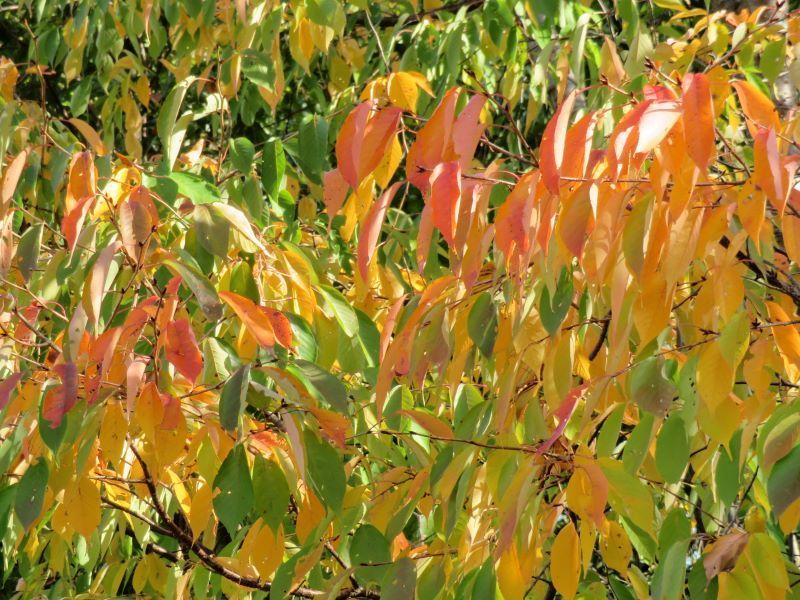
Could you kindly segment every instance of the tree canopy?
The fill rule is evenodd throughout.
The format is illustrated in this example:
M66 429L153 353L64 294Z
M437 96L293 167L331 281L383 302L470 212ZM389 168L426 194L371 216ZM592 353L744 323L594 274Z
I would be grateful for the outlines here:
M800 598L800 111L800 12L788 2L690 2L686 0L356 0L27 0L0 7L0 505L2 597L308 598L489 599Z

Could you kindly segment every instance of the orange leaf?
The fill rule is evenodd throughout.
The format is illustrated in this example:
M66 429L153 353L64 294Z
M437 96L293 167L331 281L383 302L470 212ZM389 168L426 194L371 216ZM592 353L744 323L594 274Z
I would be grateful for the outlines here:
M2 185L0 188L0 219L4 216L12 198L26 163L28 151L23 149L11 162L5 170L2 180Z
M783 191L782 170L779 155L775 130L761 128L754 134L754 165L753 180L756 185L762 189L767 197L782 215L785 208L786 198Z
M394 107L383 109L370 118L370 113L373 107L373 102L361 102L347 117L338 136L335 150L339 172L352 189L356 189L364 178L378 167L396 130L402 111Z
M323 179L323 198L329 220L333 219L342 207L348 191L348 183L344 178L339 168L325 172Z
M179 319L168 324L166 330L165 352L167 360L174 365L178 372L194 384L203 369L203 356L198 347L194 332L188 320L184 319Z
M800 335L795 325L772 326L772 330L778 349L787 365L792 365L800 369ZM782 307L776 303L772 302L765 302L770 321L774 323L785 323L791 320Z
M455 220L461 196L461 169L458 162L448 162L436 166L431 176L431 190L429 202L432 208L433 223L441 232L448 245L453 245L455 230Z
M780 127L780 120L776 109L771 100L752 84L743 80L731 82L736 92L743 110L748 119L747 125L751 135L755 136L759 125L764 127L771 128L777 131Z
M133 257L138 259L142 251L158 224L158 216L148 189L143 186L137 186L131 190L127 197L118 205L118 221L123 243L127 252Z
M544 130L540 147L540 167L544 184L550 192L557 195L559 191L561 169L564 159L569 119L576 96L576 92L572 91L558 108Z
M713 103L708 77L704 74L688 74L683 81L683 119L684 131L691 133L686 138L686 144L688 153L700 169L705 169L709 163L714 152L714 141L715 137Z
M373 172L380 164L389 148L392 138L397 131L397 126L403 111L398 108L391 107L380 110L367 122L358 160L358 182L354 188L358 187L363 179Z
M219 297L231 307L240 319L247 330L256 340L263 347L273 347L275 342L275 334L269 318L262 312L260 307L247 298L231 292L225 291L219 292Z
M522 177L498 210L495 222L496 238L496 245L509 260L514 246L519 253L526 253L530 246L530 237L533 202L533 197L539 178L537 172L529 172Z
M275 337L280 344L286 348L291 348L293 343L293 335L290 321L283 313L278 310L268 307L259 307L269 320L271 324Z
M95 152L101 157L108 154L108 149L98 133L93 127L83 120L76 118L71 118L67 121L76 128L86 140Z
M95 196L86 196L73 206L72 210L66 213L62 222L62 232L67 241L70 251L74 250L77 239L82 229L83 223L88 212L90 211L95 199Z
M366 283L368 276L369 264L374 253L380 233L385 214L393 198L402 182L397 182L387 189L372 206L366 217L359 236L359 240L357 252L357 258L359 273Z
M347 116L340 130L335 147L338 169L345 181L354 189L358 187L358 174L361 150L364 134L372 102L362 102Z

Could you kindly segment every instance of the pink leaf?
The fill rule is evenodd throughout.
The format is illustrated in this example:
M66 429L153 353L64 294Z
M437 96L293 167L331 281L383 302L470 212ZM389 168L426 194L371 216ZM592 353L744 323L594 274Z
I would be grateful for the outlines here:
M3 410L8 404L10 400L12 392L20 381L22 376L21 373L14 373L4 380L0 382L0 410Z
M571 112L576 98L576 91L572 91L558 108L544 130L540 147L540 168L545 185L552 194L559 194L560 173L564 158L566 143L567 129Z
M365 219L362 229L360 233L357 254L357 260L359 271L363 280L366 282L368 277L369 265L376 248L385 214L402 182L398 182L390 186L371 207Z
M570 391L554 413L559 420L558 424L551 436L538 447L536 451L537 454L542 454L548 450L558 439L563 433L569 420L574 412L578 401L588 386L588 382L574 388Z

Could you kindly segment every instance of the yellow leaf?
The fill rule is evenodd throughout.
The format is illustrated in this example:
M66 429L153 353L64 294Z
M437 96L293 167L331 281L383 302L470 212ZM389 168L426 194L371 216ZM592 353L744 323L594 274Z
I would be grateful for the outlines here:
M196 492L192 500L191 508L188 516L190 526L196 540L202 533L205 529L212 514L212 491L210 485L204 483Z
M795 325L783 325L781 326L775 326L771 328L774 338L787 369L795 370L800 368L800 336ZM790 318L781 306L773 302L765 302L771 323L784 323L790 321Z
M627 573L629 563L632 557L632 547L627 535L622 526L618 523L613 521L609 521L607 531L603 534L600 544L600 553L606 565L624 575Z
M522 577L516 546L512 545L506 552L501 555L497 567L497 575L499 586L505 600L523 600L527 586Z
M119 402L110 401L106 407L100 430L100 440L101 448L104 458L115 465L121 458L127 430L127 423L121 406Z
M74 126L81 134L96 153L100 157L104 156L108 153L108 149L98 133L93 127L83 120L76 118L71 118L67 121Z
M707 345L700 356L697 367L697 386L700 397L712 413L725 399L732 390L735 375L730 365L720 350L718 343L715 342Z
M551 550L551 580L557 591L567 600L572 600L577 592L581 569L580 541L574 525L571 521L562 529L556 537Z

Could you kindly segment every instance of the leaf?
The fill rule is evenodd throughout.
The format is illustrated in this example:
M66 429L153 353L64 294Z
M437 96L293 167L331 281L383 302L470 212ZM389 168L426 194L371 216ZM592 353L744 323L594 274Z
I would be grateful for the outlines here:
M653 586L654 590L653 596L667 600L679 600L684 597L683 593L687 562L686 558L689 543L689 539L684 539L674 543L665 553L656 570Z
M744 80L731 81L731 85L735 90L743 110L748 119L747 125L751 135L755 136L759 126L776 131L780 130L780 120L776 109L772 101L753 85L749 82Z
M8 166L4 170L0 187L0 219L4 218L15 192L28 158L28 150L26 149L17 154Z
M662 375L663 364L658 358L648 358L637 365L630 376L631 396L641 408L657 416L664 416L671 405L676 393L675 386Z
M581 567L579 538L573 523L569 522L558 534L555 539L550 553L551 557L550 569L552 582L556 590L567 600L571 600L575 597L580 579Z
M219 469L213 483L214 492L213 503L214 509L220 520L230 534L234 535L236 531L252 508L254 500L253 486L247 460L245 446L238 444L230 450Z
M158 236L154 235L159 224L159 218L148 189L143 186L135 186L128 195L117 207L119 228L123 244L128 254L139 262L145 249L154 246Z
M795 325L788 324L781 326L776 326L771 329L779 350L785 362L789 365L800 368L800 334L797 330ZM790 321L789 317L779 304L772 302L766 302L769 318L772 323L787 323Z
M0 411L4 409L8 404L11 398L12 393L22 378L22 374L18 372L12 374L1 381L0 382Z
M275 337L270 320L260 309L260 307L247 298L231 292L224 292L219 292L219 297L231 307L247 330L262 347L273 348L275 341Z
M666 100L668 101L652 102L643 113L638 124L638 138L635 149L636 153L648 153L661 143L681 116L680 107L676 101Z
M571 92L557 110L545 128L540 145L540 167L544 184L551 193L557 195L560 187L560 172L564 159L567 131L570 116L576 97L576 92Z
M448 162L437 165L430 177L431 188L429 202L432 209L433 224L442 234L449 246L453 247L456 227L456 216L458 212L461 199L461 170L458 162Z
M324 167L328 150L328 126L325 120L315 117L307 120L300 126L298 140L299 144L297 160L303 172L313 183L318 184L322 183L321 177Z
M489 292L484 292L478 296L469 313L467 325L469 336L484 356L491 357L494 346L497 333L497 312Z
M221 201L221 194L218 188L200 176L186 172L171 172L169 177L178 187L178 193L188 198L194 204L209 204Z
M341 458L334 448L327 443L319 439L313 432L306 430L303 437L307 460L306 467L306 476L311 487L318 496L330 513L335 514L341 510L346 488L346 480Z
M36 268L39 258L39 254L42 243L44 231L44 224L38 224L26 230L21 237L16 251L17 265L21 275L26 282L30 281L32 271Z
M245 174L249 172L252 165L255 154L255 147L251 141L243 137L231 139L230 144L231 159L234 166L240 172Z
M381 596L382 600L405 600L415 597L416 581L417 574L413 559L406 557L402 557L393 563L388 570L381 584ZM488 600L492 600L492 598L485 596L477 596Z
M578 401L589 386L589 381L570 390L567 395L553 414L558 420L558 424L550 437L541 444L536 450L537 454L542 454L548 450L560 437L564 431L577 406Z
M733 568L739 556L744 550L750 535L745 532L733 532L719 538L712 544L706 548L703 559L703 563L707 580L710 581L722 572L727 571Z
M108 149L103 141L97 131L86 122L77 118L71 118L67 121L76 128L86 140L94 151L100 158L108 154Z
M660 473L667 483L678 483L686 467L689 463L690 453L689 440L684 419L678 413L673 413L662 426L656 440L656 465Z
M198 346L191 324L185 319L179 319L169 323L166 328L165 336L165 351L167 360L172 363L181 374L194 384L203 369L203 357Z
M350 555L351 565L356 571L356 576L370 582L377 582L381 580L391 567L392 558L388 541L374 526L367 524L357 527L350 544ZM378 566L368 566L374 563L385 563Z
M293 366L288 367L290 372L295 372L310 383L312 387L312 394L323 400L332 407L339 412L346 415L348 414L348 406L347 389L337 378L317 365L306 360L297 359Z
M353 338L358 332L358 319L356 314L346 298L337 290L330 286L321 286L320 290L326 305L333 315L347 337Z
M415 112L420 89L424 90L428 95L433 96L433 94L426 79L420 73L399 71L390 74L387 79L387 91L390 101L396 106L400 108L411 112Z
M800 498L800 445L796 445L789 453L774 464L767 480L767 491L771 507L776 516L780 517L788 508Z
M78 395L78 372L77 367L73 362L55 365L52 370L61 378L61 384L49 391L45 397L42 412L43 416L48 422L48 426L53 429L57 428L68 411L77 403Z
M219 407L219 411L220 423L224 429L230 432L235 431L238 425L240 416L244 408L250 380L250 364L245 364L238 368L225 383L220 394Z
M29 529L39 516L43 506L44 498L49 477L49 469L44 459L39 459L36 463L28 468L22 476L17 486L15 504L15 511L25 530Z
M178 122L178 115L185 96L188 89L197 78L190 76L178 82L168 94L159 112L156 125L157 133L163 149L166 166L171 170L177 157L188 122Z
M277 201L278 196L281 189L284 177L286 163L286 159L281 140L277 139L266 143L262 153L262 159L261 178L267 194L272 201Z
M685 131L690 133L686 138L687 153L701 170L706 169L714 153L714 146L715 136L713 102L710 85L707 76L701 73L695 74L690 73L685 76L682 84L683 126Z
M547 286L543 288L539 306L540 316L542 323L550 336L556 335L570 307L574 293L573 279L571 274L568 269L563 268L560 274L555 293L551 299Z
M368 281L369 266L375 251L387 209L391 204L392 200L402 183L398 182L387 189L371 207L365 219L360 232L357 253L357 261L360 275L364 281Z
M753 181L758 189L762 189L766 196L782 215L786 202L783 190L782 168L779 156L775 130L761 128L754 134L754 162Z
M205 276L193 267L170 257L162 259L162 263L172 271L176 275L180 276L195 296L203 312L209 320L215 321L221 318L222 314L222 308L219 297L216 291Z
M600 553L606 565L624 575L627 573L629 564L633 555L632 546L624 529L620 524L615 521L608 521L608 531L602 535L600 545Z

